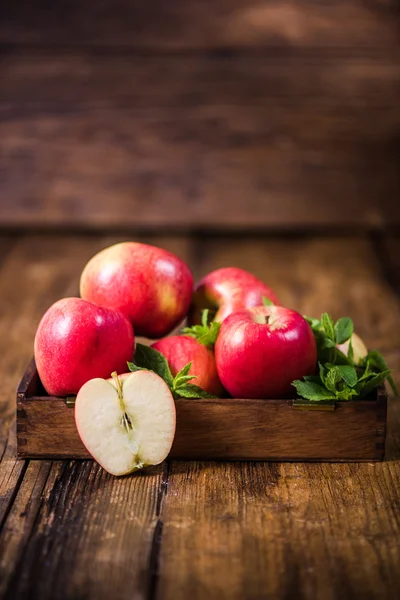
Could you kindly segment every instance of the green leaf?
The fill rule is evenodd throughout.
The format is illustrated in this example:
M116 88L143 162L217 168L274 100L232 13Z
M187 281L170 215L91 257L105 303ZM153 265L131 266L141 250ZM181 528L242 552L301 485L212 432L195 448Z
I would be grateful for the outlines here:
M358 395L357 391L354 389L346 387L342 390L336 392L336 396L337 400L350 400L354 397Z
M190 370L193 364L194 363L190 362L187 364L176 374L175 379L176 380L179 378L186 376L188 376Z
M339 371L345 383L351 388L352 388L357 384L358 378L355 368L351 366L347 365L337 365L336 367Z
M263 306L275 306L275 303L267 297L265 296L263 296L262 299Z
M336 345L334 341L327 337L324 338L322 346L323 349L334 348Z
M368 352L366 358L367 362L369 360L372 366L377 368L381 372L385 371L389 371L389 375L387 375L387 379L390 385L394 395L398 396L398 391L389 369L385 359L377 350L372 350Z
M360 397L362 398L366 396L370 393L377 387L384 382L385 379L388 379L388 374L389 376L391 371L387 370L373 375L369 380L364 380L361 384L357 386L357 391Z
M191 384L187 384L179 388L175 392L178 397L189 398L199 398L214 399L217 397L210 394L198 386Z
M347 357L350 364L353 365L354 365L354 351L353 347L352 340L350 339L348 347Z
M322 326L321 323L322 322L318 319L313 318L305 316L304 317L305 319L313 330L320 330Z
M321 316L321 323L327 337L330 339L335 342L336 340L334 324L333 320L328 313L323 313Z
M176 391L181 387L185 385L193 379L198 378L197 375L188 374L193 364L194 363L190 362L181 369L176 375L174 379L173 386L173 390Z
M334 393L336 392L338 383L342 380L342 376L337 366L334 366L329 369L327 374L326 374L324 382L327 389Z
M350 339L353 333L354 329L353 321L348 317L341 317L336 323L334 327L335 329L335 340L337 344L341 344L345 342Z
M324 366L323 364L319 362L318 364L319 368L319 378L323 385L325 385L325 374L326 376L325 370L325 366L326 366L330 363L328 363Z
M315 401L324 400L335 399L335 395L330 391L323 386L313 382L307 381L307 382L298 380L292 381L292 385L296 388L298 395L304 398Z
M166 358L158 351L154 348L138 343L137 342L134 359L136 366L153 371L163 379L172 390L173 385L173 378Z
M150 370L143 367L140 367L135 364L131 362L127 362L127 364L129 371L134 372L142 370Z
M216 342L219 332L222 323L216 321L212 321L208 324L208 318L209 310L205 309L202 313L202 324L189 327L183 328L182 333L189 336L194 338L203 345L208 346L214 346Z

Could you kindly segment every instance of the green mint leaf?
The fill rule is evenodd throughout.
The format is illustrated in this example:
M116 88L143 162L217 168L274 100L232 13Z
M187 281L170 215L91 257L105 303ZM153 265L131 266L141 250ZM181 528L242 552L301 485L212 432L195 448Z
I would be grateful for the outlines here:
M337 400L346 400L344 401L350 400L354 397L358 395L357 390L353 389L347 387L342 390L336 392L336 396Z
M357 384L358 378L355 368L349 365L337 365L336 367L339 371L343 380L350 388L355 388L353 387Z
M335 394L334 394L323 386L314 382L296 380L291 383L296 389L298 395L306 399L315 401L335 399Z
M353 322L349 317L341 317L336 323L334 327L335 331L335 340L337 344L341 344L345 342L350 339L354 331L354 327Z
M320 330L322 326L321 323L322 322L318 319L313 318L305 316L304 317L305 319L313 330Z
M321 363L320 362L318 363L319 369L319 378L323 385L325 385L325 377L326 375L325 370L325 366ZM329 364L328 362L327 364Z
M275 306L275 303L267 297L265 296L263 296L262 299L263 306Z
M135 364L131 362L127 362L127 364L129 371L134 372L142 370L150 370L143 367L140 367Z
M351 365L353 366L354 364L354 351L352 343L352 340L350 339L348 347L347 357L350 364Z
M194 338L203 345L208 346L214 346L216 342L219 332L221 325L222 324L216 321L212 321L208 324L208 316L209 310L205 309L202 313L202 324L184 328L181 332L184 334Z
M334 341L327 337L325 337L324 341L323 339L322 349L325 349L334 348L336 345Z
M178 388L187 384L185 383L187 383L192 380L198 378L198 376L194 375L190 375L186 376L183 376L179 378L175 378L174 381L174 386L173 384L174 390L180 389Z
M175 380L188 375L193 363L191 362L190 362L187 364L176 374L175 379Z
M386 370L376 374L373 374L372 378L363 381L357 385L357 392L361 398L365 397L381 384L387 379L390 374L390 370Z
M338 367L336 366L332 366L328 371L325 377L325 381L324 382L327 389L334 393L336 393L338 383L342 380L342 376Z
M189 398L199 398L214 399L217 397L210 394L198 386L189 383L181 387L175 391L176 397Z
M134 357L135 365L139 367L153 371L163 379L172 390L173 387L173 378L166 358L158 351L154 348L138 343L137 343Z
M335 333L334 323L332 319L328 313L323 313L321 316L321 324L327 337L330 339L335 342L336 338Z
M189 373L193 363L191 362L190 362L181 369L176 375L173 382L173 390L175 391L182 386L183 386L193 379L197 378L199 376L190 374Z
M372 367L374 367L381 372L385 371L389 371L389 374L387 375L387 379L390 385L394 395L398 396L398 391L387 364L383 356L379 352L375 350L370 350L364 360L370 361Z

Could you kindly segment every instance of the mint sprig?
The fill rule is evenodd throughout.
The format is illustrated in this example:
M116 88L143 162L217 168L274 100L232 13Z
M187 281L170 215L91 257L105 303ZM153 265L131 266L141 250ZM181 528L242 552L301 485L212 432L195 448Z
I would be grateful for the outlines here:
M202 311L201 324L199 325L195 325L191 327L187 327L182 329L182 333L191 337L195 338L200 343L205 346L212 347L215 345L219 332L221 326L221 322L213 321L209 322L209 309L205 309Z
M359 398L364 398L387 379L395 395L398 393L390 371L384 358L377 350L368 351L368 355L355 364L353 348L350 339L354 332L353 321L348 317L343 317L335 323L328 313L323 313L319 319L305 317L313 332L316 341L319 370L318 375L307 376L300 380L296 380L292 382L299 396L312 401L321 401L325 400L344 401ZM338 349L335 345L344 343L349 341L349 347L347 356Z
M133 372L140 370L149 370L154 372L162 378L168 386L174 398L207 398L211 399L215 397L196 385L188 382L198 377L194 375L188 375L192 366L191 362L186 365L173 377L166 358L156 349L139 343L137 343L134 358L134 362L127 362L129 370Z

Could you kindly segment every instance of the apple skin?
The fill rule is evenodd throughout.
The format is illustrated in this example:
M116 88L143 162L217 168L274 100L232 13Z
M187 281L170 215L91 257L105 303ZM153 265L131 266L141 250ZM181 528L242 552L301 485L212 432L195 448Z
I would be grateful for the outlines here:
M135 340L132 325L122 313L95 305L83 299L71 297L59 300L49 308L41 320L36 333L34 345L35 360L39 375L44 387L49 395L62 396L77 394L80 388L89 380L95 378L108 378L113 371L120 373L126 372L126 362L132 360Z
M216 363L219 376L224 387L235 398L280 398L294 393L291 383L292 381L314 373L316 368L317 352L314 335L306 320L298 313L292 310L276 306L268 306L245 309L234 313L225 319L221 326L215 349Z
M105 307L120 311L131 321L136 334L154 339L168 334L186 315L189 308L193 289L193 278L189 268L181 259L169 252L154 246L133 242L122 242L102 250L89 261L82 272L80 283L80 293L82 298Z
M364 358L368 353L367 348L362 339L354 332L351 338L354 356L354 361L357 365L363 357ZM341 352L347 356L349 347L349 341L342 344L336 346Z
M179 335L167 337L152 344L152 347L159 351L166 358L171 370L173 377L186 365L190 362L193 363L189 373L198 377L189 382L200 387L208 393L218 397L224 395L224 391L218 376L213 351L190 336Z
M195 288L189 313L189 321L191 325L200 323L202 310L208 308L212 311L216 311L214 319L220 323L232 313L242 309L263 305L263 297L269 298L274 304L279 305L280 303L275 293L260 280L250 273L242 269L234 267L228 267L215 270L206 275Z

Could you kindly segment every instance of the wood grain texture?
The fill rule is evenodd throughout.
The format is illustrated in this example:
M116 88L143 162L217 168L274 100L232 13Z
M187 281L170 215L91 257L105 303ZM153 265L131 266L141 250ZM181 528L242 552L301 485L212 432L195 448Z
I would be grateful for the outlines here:
M400 587L399 564L399 523L396 515L400 508L399 487L399 400L394 398L389 405L388 461L381 464L305 464L241 463L233 464L173 462L170 467L168 493L164 501L161 517L164 523L159 563L158 598L231 599L270 597L276 599L298 598L309 600L316 598L356 600L389 598ZM347 314L354 318L357 329L370 346L387 352L391 367L398 367L400 301L384 275L373 245L365 236L313 238L300 236L267 238L252 239L231 239L197 240L198 276L225 264L237 265L251 270L275 289L284 303L310 315L318 315L325 309L337 317ZM398 369L394 376L399 381Z
M175 0L168 2L153 0L147 2L122 0L97 3L88 1L77 3L70 0L65 0L49 5L45 0L37 1L33 4L26 0L15 3L6 3L2 8L2 17L0 21L0 44L38 44L52 47L56 45L72 46L77 45L123 46L134 49L175 50L251 47L261 47L318 48L322 46L337 47L387 48L397 42L396 19L396 4L394 0L368 2L364 0L358 0L317 3L311 0L279 1L273 0L221 0L210 2Z
M290 400L255 400L233 399L199 400L176 399L177 428L169 459L270 460L292 461L311 460L327 461L382 460L385 448L387 400L385 393L380 392L376 401L360 401L336 403L336 409L329 414L322 411L295 410ZM91 458L78 436L74 416L74 409L67 406L63 398L40 396L41 384L33 360L18 390L17 397L17 421L18 455L23 458Z
M386 223L399 224L397 161L400 125L398 110L399 56L355 60L348 57L309 60L301 57L276 58L272 55L258 57L212 58L206 56L158 57L60 55L52 57L35 54L12 54L4 58L1 65L3 82L0 92L1 179L2 209L0 215L0 227L14 227L110 229L171 228L178 230L334 226L380 228Z
M5 598L100 598L112 597L117 599L144 598L149 584L147 570L152 541L152 534L157 522L157 504L162 482L162 469L158 467L149 470L141 477L114 478L103 471L98 465L90 461L85 463L53 463L47 486L42 495L40 507L28 544L20 560L16 565ZM16 514L10 514L10 519L17 519Z

